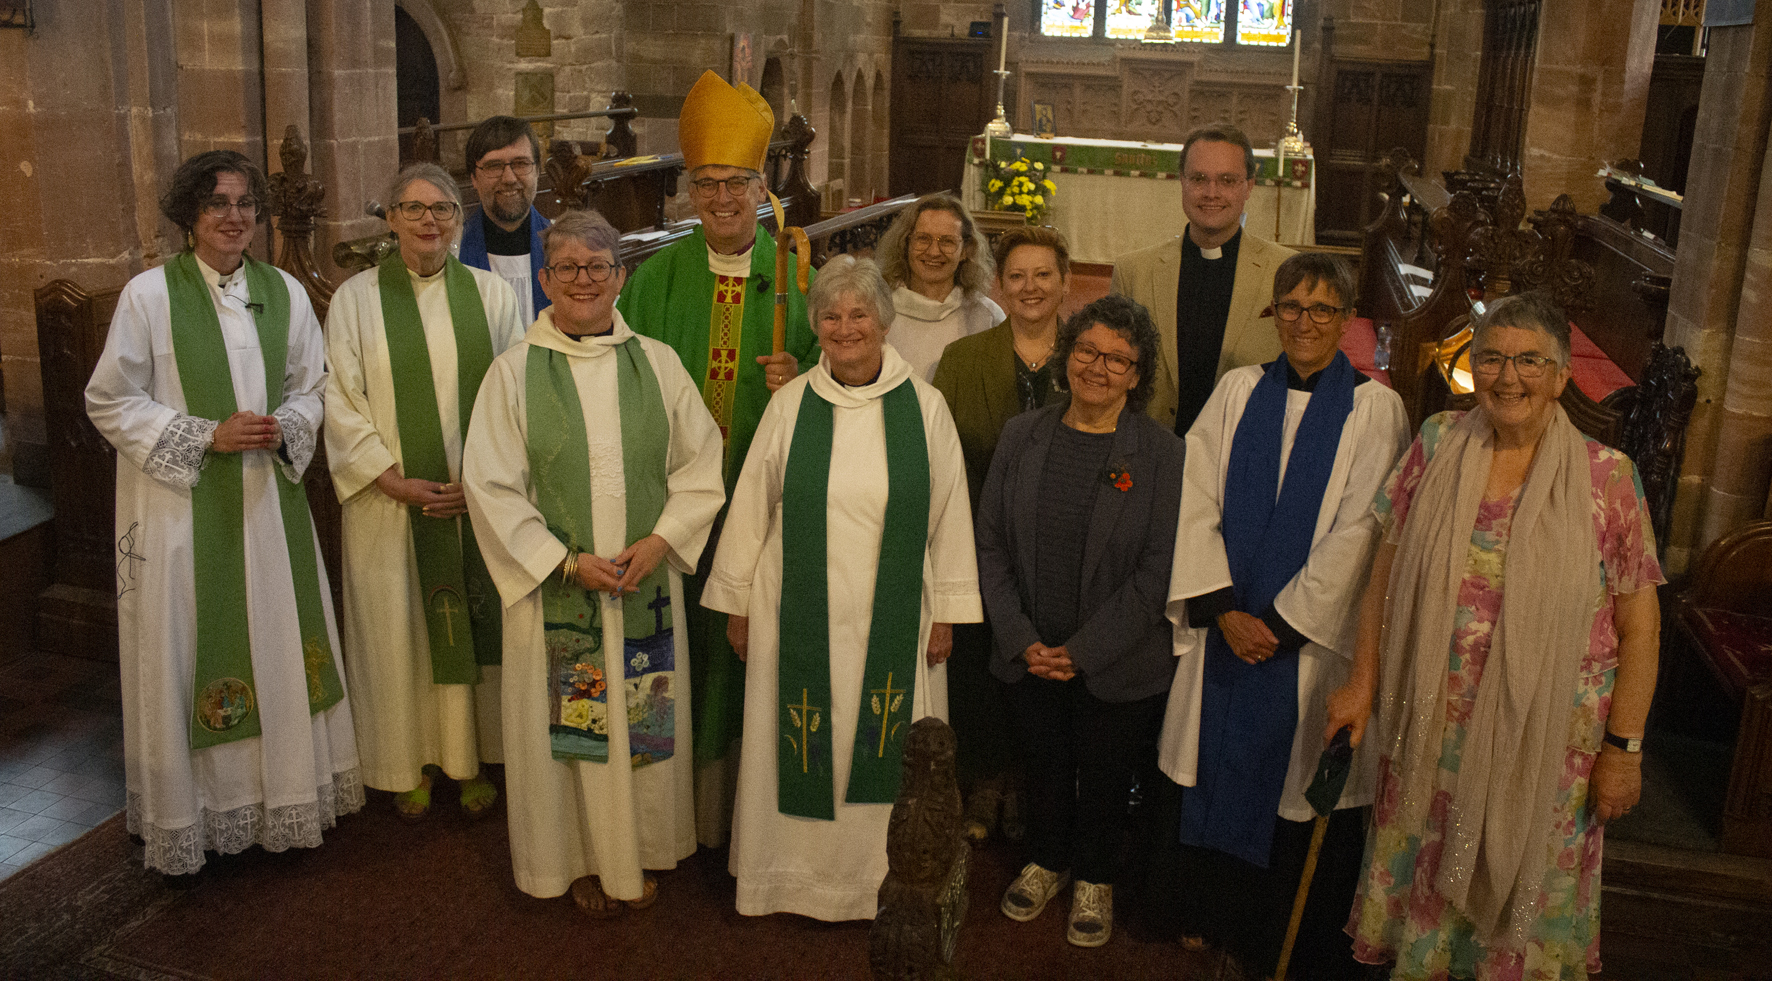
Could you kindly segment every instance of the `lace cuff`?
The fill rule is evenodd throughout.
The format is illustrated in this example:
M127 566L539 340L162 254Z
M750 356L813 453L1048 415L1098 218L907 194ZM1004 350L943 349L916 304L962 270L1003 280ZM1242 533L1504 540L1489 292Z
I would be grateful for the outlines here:
M283 442L277 453L280 468L288 480L298 484L314 456L316 446L316 435L304 416L287 405L281 405L273 414L280 426Z
M216 421L181 414L168 424L141 467L147 476L175 486L190 489L198 483L207 452L213 444L214 434L219 425Z

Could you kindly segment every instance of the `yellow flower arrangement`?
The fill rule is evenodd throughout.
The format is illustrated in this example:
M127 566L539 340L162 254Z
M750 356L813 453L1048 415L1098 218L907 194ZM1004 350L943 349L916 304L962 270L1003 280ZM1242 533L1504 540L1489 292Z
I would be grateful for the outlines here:
M1044 162L1018 158L1011 161L987 160L985 167L985 197L998 209L1026 213L1029 224L1039 224L1050 208L1057 189L1047 172Z

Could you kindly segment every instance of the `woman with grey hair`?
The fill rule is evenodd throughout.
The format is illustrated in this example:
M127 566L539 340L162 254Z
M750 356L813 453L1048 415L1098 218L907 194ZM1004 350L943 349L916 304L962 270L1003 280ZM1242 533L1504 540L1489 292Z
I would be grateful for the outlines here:
M522 337L517 302L508 284L490 272L465 266L450 253L461 227L460 195L454 179L433 163L402 169L387 189L387 218L399 248L376 268L353 276L336 291L329 314L325 438L334 487L342 504L343 612L341 623L366 784L395 793L395 811L408 822L422 819L429 810L433 779L440 772L461 783L460 807L471 818L489 813L498 795L481 764L502 762L499 722L499 603L468 522L460 478L463 444L476 391L492 360Z
M504 610L503 723L511 849L516 885L530 895L547 899L569 892L590 917L607 918L654 903L660 886L648 870L669 869L695 851L692 722L683 576L693 573L723 499L721 435L672 347L632 332L615 305L627 275L620 264L619 235L599 214L564 213L543 234L542 286L550 302L521 343L495 361L483 385L465 451L466 500Z
M1347 928L1359 961L1397 961L1396 977L1508 977L1527 964L1535 977L1584 977L1599 970L1602 845L1605 823L1630 811L1641 794L1642 740L1657 676L1659 617L1655 585L1663 581L1647 511L1631 460L1579 432L1557 400L1570 379L1567 319L1549 298L1528 293L1493 303L1474 332L1470 360L1478 407L1431 417L1373 503L1383 536L1363 599L1351 677L1330 699L1328 729L1350 725L1354 741L1377 739L1378 788L1359 891Z
M807 301L823 353L818 366L784 386L769 403L741 475L705 591L703 605L729 613L729 639L747 667L744 733L731 857L740 914L789 912L830 921L873 918L886 867L885 830L900 778L902 746L913 722L927 716L946 718L946 671L954 623L981 619L963 455L944 399L885 341L894 303L874 263L840 255L824 267Z
M960 201L944 191L923 196L903 211L880 240L877 250L886 282L894 288L893 347L911 364L913 373L929 381L945 347L955 340L985 331L1005 319L1004 313L989 297L993 266L989 244Z

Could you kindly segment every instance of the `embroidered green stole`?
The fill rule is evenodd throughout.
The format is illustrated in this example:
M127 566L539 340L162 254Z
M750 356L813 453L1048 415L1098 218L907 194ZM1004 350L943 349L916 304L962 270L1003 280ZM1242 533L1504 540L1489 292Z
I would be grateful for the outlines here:
M439 684L477 684L481 665L498 665L502 658L501 605L468 520L432 518L417 508L407 507L432 661L432 682ZM379 293L394 390L403 477L451 483L429 351L408 268L397 250L378 266ZM457 353L459 435L465 440L477 392L493 359L490 330L477 286L467 268L453 257L446 257L444 276Z
M785 471L781 518L783 530L782 596L794 605L781 611L778 687L778 809L782 814L834 820L832 741L827 717L832 698L828 584L827 499L834 421L833 406L809 387L803 393ZM919 649L923 563L927 547L931 476L920 406L912 383L907 380L882 397L888 490L851 768L845 800L850 803L892 803L900 787L902 743L909 732Z
M261 719L253 674L247 590L243 453L209 453L200 481L192 489L193 565L196 629L193 713L188 735L193 751L261 734ZM188 415L224 421L238 411L228 352L212 297L193 254L187 250L165 265L172 344ZM291 571L311 714L332 707L343 697L322 599L313 530L304 488L273 473ZM245 272L264 368L267 415L281 403L288 350L290 299L286 284L275 269L244 256Z
M551 574L542 586L552 758L609 762L609 690L612 668L624 685L631 765L638 767L674 755L675 647L671 608L673 600L667 566L662 561L633 593L621 597L624 640L616 665L609 665L603 639L603 605L615 600ZM572 550L595 552L589 441L569 355L532 344L528 351L525 381L528 460L538 508L552 533ZM652 534L666 503L670 428L659 383L637 336L614 347L626 502L626 539L628 544Z

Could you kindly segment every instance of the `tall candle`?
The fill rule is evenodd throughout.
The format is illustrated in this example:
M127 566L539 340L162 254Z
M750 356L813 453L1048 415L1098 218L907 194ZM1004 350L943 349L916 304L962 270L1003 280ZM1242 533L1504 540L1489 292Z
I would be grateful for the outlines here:
M1002 35L1000 47L999 67L998 72L1001 73L1006 69L1007 32L1007 15L1002 19Z
M1291 86L1296 89L1298 85L1299 73L1299 59L1302 40L1301 37L1301 31L1294 31L1293 56Z

